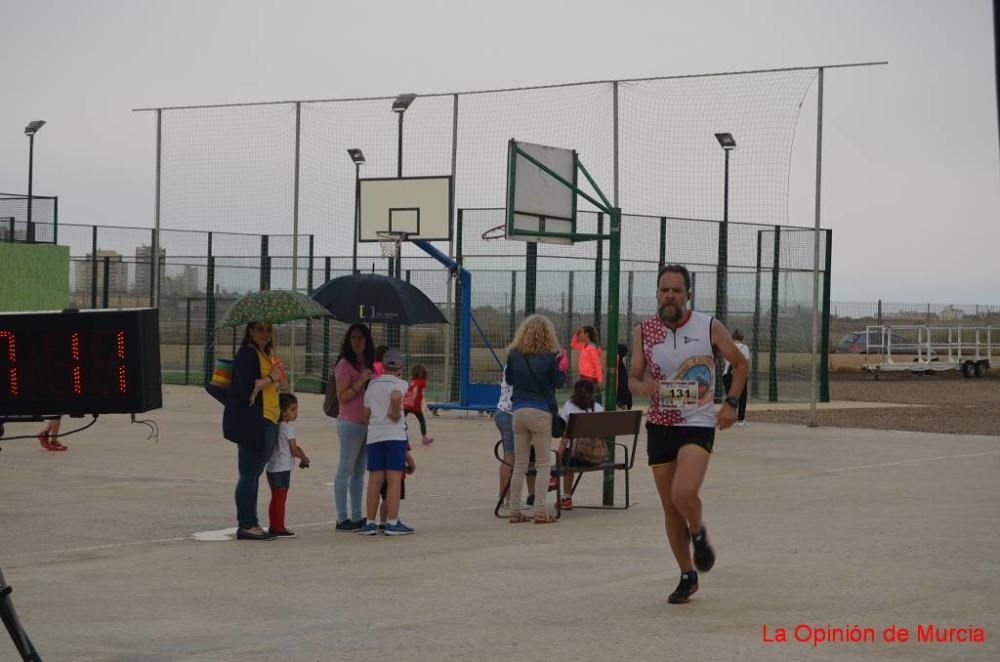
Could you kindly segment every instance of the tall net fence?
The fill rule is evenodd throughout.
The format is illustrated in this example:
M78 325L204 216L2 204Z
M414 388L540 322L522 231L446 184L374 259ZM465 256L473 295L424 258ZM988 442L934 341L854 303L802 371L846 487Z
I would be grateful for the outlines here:
M160 186L161 256L166 252L165 282L188 278L205 288L205 300L182 315L211 326L228 294L263 287L294 287L305 292L351 270L387 272L377 243L358 242L355 222L357 178L453 175L455 210L451 240L433 243L473 272L472 307L483 333L473 332L472 381L494 382L498 376L492 348L504 348L523 316L537 311L551 316L564 343L582 323L606 329L609 259L618 258L621 264L619 337L627 342L632 324L654 312L655 272L665 261L686 264L696 276L694 307L721 315L769 357L754 396L801 400L811 364L801 360L801 316L823 303L812 294L813 232L800 228L801 240L777 244L778 227L787 226L791 155L802 102L817 76L817 68L594 83L498 91L420 95L404 113L392 112L393 97L154 109L161 128ZM504 223L507 145L508 139L573 148L600 188L623 210L621 255L611 257L606 241L564 246L481 239L482 233ZM443 268L414 245L403 242L400 271L444 308L451 329L403 328L403 349L428 366L442 398L456 398L458 376L456 290ZM320 383L344 328L332 322L303 322L280 330L295 335L295 360L305 383ZM608 220L581 198L578 232L608 232ZM199 253L169 232L213 229L212 245ZM201 355L184 360L205 370L224 345L208 329ZM175 324L183 312L161 288L161 306L172 307L163 325ZM725 153L714 134L732 133L737 150ZM366 162L357 166L347 149L362 149ZM760 314L768 320L759 333L747 333ZM821 292L827 291L828 273L823 262ZM257 247L247 235L265 236ZM776 329L769 317L778 305ZM777 286L779 302L769 295Z

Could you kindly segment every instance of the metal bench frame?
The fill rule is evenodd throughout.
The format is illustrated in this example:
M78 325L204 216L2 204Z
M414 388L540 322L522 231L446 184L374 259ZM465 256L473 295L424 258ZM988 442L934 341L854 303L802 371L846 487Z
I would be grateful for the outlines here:
M573 473L578 474L573 484L574 493L584 474L592 472L623 471L625 475L625 504L617 507L613 504L601 505L574 505L574 508L600 509L604 510L613 509L624 510L630 508L630 472L634 465L636 451L643 413L639 410L586 413L575 413L570 415L565 434L567 439L591 437L608 439L610 444L610 457L607 462L592 466L585 466L569 463L563 463L557 451L553 448L556 458L550 470L550 476L557 478L556 499L556 516L561 518L562 476ZM494 509L494 515L501 518L500 511L510 488L509 480ZM494 455L498 461L514 468L502 458L502 440L494 446ZM632 436L631 446L617 441L617 436ZM620 447L623 454L623 461L617 461L615 447Z

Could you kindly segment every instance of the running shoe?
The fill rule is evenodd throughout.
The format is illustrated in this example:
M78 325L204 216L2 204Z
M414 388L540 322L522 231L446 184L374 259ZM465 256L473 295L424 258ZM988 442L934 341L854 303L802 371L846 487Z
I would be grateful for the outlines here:
M709 542L707 536L707 530L703 525L699 534L690 534L694 549L694 564L697 570L701 572L707 572L713 568L716 559L714 551Z
M384 534L388 536L405 535L414 533L414 529L404 524L401 520L397 520L396 524L388 523L385 525Z
M668 602L672 604L680 604L687 603L692 595L699 589L697 573L692 572L682 573L680 581L674 592L669 595Z

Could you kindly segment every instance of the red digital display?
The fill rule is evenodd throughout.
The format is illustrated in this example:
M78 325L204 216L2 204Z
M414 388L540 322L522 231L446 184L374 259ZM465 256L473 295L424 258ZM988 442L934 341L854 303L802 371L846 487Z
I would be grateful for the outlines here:
M133 309L129 310L103 310L55 313L24 313L0 314L0 416L117 413L137 413L161 406L158 316L156 309Z

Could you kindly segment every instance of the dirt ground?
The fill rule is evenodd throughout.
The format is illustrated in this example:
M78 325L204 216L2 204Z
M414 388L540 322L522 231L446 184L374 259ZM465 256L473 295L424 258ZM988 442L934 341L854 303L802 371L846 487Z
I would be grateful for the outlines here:
M913 405L909 407L824 409L817 412L817 422L822 426L945 433L995 435L1000 434L1000 373L994 372L982 379L965 379L957 373L921 374L900 373L875 380L872 376L858 373L831 373L831 400L835 403L840 401ZM748 408L748 421L806 424L809 411L755 411L751 402Z

